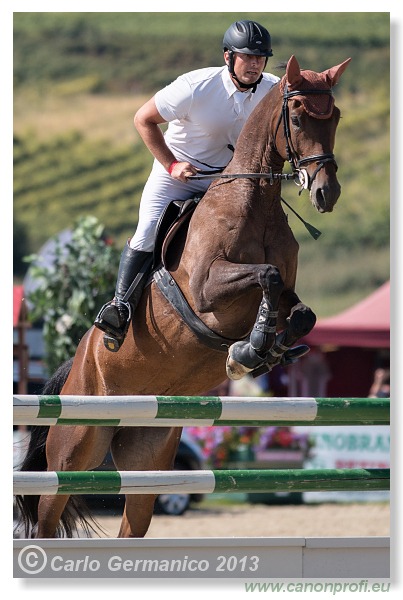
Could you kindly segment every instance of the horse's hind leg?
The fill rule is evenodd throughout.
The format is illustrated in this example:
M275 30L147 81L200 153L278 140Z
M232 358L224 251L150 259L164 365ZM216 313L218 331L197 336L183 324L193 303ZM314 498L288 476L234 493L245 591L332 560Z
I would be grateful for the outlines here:
M149 528L153 514L155 500L158 495L127 495L123 516L119 532L117 537L126 538L132 537L141 538L145 536Z
M112 438L116 430L116 427L58 426L49 430L46 449L48 471L80 471L94 469L102 462L110 446ZM69 499L69 495L41 495L38 507L38 523L34 533L36 538L50 538L55 536L64 510Z
M69 495L42 495L40 498L38 508L38 524L34 527L32 535L36 538L51 538L55 537L57 529L59 525L61 517L69 498Z
M130 428L126 427L118 431L112 443L112 454L117 470L142 470L146 471L159 470L172 470L181 434L181 428L157 428L144 427ZM156 495L127 494L124 513L118 537L144 537L149 527L153 513Z

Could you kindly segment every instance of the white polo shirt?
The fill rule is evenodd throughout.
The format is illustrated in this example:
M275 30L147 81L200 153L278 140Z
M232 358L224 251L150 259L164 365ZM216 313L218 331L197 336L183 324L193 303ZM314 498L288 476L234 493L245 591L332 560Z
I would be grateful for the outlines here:
M236 142L243 126L250 114L260 101L280 78L266 72L255 93L250 90L241 93L231 80L227 66L200 69L190 72L179 77L165 88L156 93L155 98L156 107L162 118L169 123L165 136L165 141L177 159L190 162L196 166L205 169L207 165L211 167L225 167L231 159L233 154L228 145L235 147Z

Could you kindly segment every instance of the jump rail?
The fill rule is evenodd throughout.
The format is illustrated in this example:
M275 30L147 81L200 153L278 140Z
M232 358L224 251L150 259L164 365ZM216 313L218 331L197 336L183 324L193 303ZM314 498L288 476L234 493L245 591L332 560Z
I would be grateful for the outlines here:
M389 425L390 399L346 398L265 398L161 396L80 396L14 396L14 425L72 425L76 424L121 426L246 425L254 426L279 425ZM246 470L194 471L162 471L14 472L14 494L29 495L56 494L152 494L186 492L193 493L343 491L390 490L390 469L361 469ZM248 551L258 558L262 568L252 576L271 577L390 577L389 542L388 538L370 538L332 539L327 538L292 540L268 538L237 540L237 549L246 540ZM167 546L160 547L162 540L104 540L70 539L62 548L63 540L36 540L52 564L54 554L58 561L64 549L83 564L88 558L89 544L96 543L96 564L106 564L117 552L142 565L145 551L157 565L159 556L167 557ZM209 566L208 577L219 577L214 567L214 558L221 560L231 551L230 561L235 559L232 538L228 549L225 539L189 540L195 547L198 557L204 548L203 543L208 543L208 559L201 562ZM32 544L29 540L14 540L14 559L16 576L27 577L27 570L21 567L21 557ZM165 540L169 545L169 555L183 559L183 552L191 553L188 540ZM248 577L240 560L241 568L235 573L231 561L231 577ZM84 576L111 577L111 573L104 569L101 574L97 571ZM38 576L56 577L53 571L41 571Z
M128 426L182 426L245 425L253 426L284 425L388 425L390 421L390 398L270 398L248 397L134 396L77 396L15 395L13 399L14 425L89 425Z
M14 494L28 495L55 494L166 494L181 492L194 493L268 492L281 491L305 492L310 491L347 491L390 490L390 476L389 469L364 469L359 469L241 470L165 471L105 471L83 472L71 471L31 472L14 472Z

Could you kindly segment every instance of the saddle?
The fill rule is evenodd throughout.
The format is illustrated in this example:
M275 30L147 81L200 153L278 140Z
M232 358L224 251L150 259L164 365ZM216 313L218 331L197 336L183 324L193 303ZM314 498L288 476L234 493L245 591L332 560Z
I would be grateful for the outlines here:
M203 195L197 195L185 201L173 201L168 204L160 218L157 226L156 239L154 247L153 264L153 268L157 268L161 263L165 265L165 258L167 247L178 232L179 229L188 226L192 215Z

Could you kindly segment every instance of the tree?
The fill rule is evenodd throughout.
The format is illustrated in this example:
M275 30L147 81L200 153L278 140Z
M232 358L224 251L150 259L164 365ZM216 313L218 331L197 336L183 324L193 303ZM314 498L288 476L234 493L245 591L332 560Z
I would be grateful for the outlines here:
M24 256L30 251L29 244L29 237L27 227L17 219L14 219L13 226L13 272L15 276L22 277L25 275L26 267L23 262Z
M113 297L120 252L104 236L104 227L95 217L88 216L78 219L73 229L71 241L62 246L56 238L54 260L50 266L41 265L41 259L36 255L27 256L24 261L31 263L30 270L31 277L38 282L37 288L26 297L33 306L30 312L30 321L44 320L43 331L45 347L45 362L50 374L54 372L61 363L73 356L80 340L93 323L95 317L102 305Z

